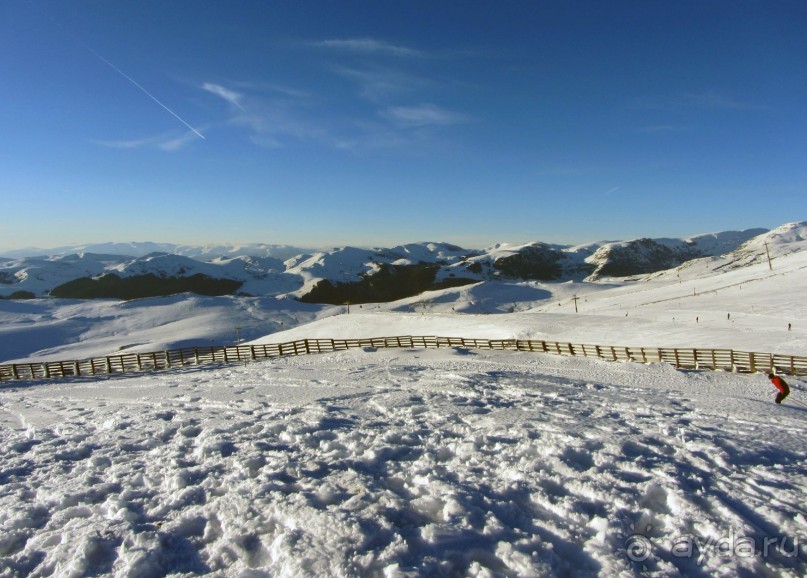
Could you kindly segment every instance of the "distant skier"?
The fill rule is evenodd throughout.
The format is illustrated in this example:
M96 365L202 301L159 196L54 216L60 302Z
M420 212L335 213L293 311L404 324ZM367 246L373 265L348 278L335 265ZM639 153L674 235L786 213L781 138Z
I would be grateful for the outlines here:
M789 387L785 381L780 377L771 373L767 376L773 384L779 391L775 399L775 403L780 404L790 393Z

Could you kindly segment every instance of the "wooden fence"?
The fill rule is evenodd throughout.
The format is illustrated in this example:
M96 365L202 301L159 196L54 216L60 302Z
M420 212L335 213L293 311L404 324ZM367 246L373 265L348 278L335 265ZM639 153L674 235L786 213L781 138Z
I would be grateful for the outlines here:
M792 375L807 375L807 357L716 349L634 347L593 345L546 341L505 339L494 340L428 336L424 337L399 336L355 339L307 339L272 344L184 348L145 353L126 353L82 360L5 364L0 366L0 380L32 380L48 378L128 373L147 370L159 370L217 363L239 363L292 355L333 352L355 348L460 348L520 351L591 357L612 361L651 363L668 363L680 369L707 369L743 372L775 372Z

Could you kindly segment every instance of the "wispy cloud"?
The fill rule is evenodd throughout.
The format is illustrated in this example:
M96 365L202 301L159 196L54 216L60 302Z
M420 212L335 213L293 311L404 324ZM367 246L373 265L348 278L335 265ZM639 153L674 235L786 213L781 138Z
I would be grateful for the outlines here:
M168 152L174 152L183 149L189 144L198 140L198 133L195 131L188 131L181 134L171 133L138 139L126 140L100 141L95 141L99 145L111 148L130 149L138 149L149 148L162 150Z
M765 110L770 107L741 100L729 95L721 94L714 91L708 91L706 92L684 94L681 98L682 105L695 108L716 109L741 110Z
M383 117L387 118L400 125L412 127L429 126L442 126L453 125L468 122L469 118L464 115L450 111L433 104L426 103L413 106L395 106L387 108L381 113Z
M204 83L201 87L202 89L223 99L234 106L242 110L244 110L242 103L243 95L235 91L214 83Z
M760 111L767 110L771 107L746 101L727 94L712 90L683 93L667 97L655 97L638 99L632 103L631 108L649 110L668 110L695 109L722 110L749 111Z
M199 85L199 88L224 100L231 105L228 116L222 121L225 125L245 129L251 141L260 146L270 148L282 148L292 141L326 141L327 130L314 120L314 116L306 113L306 101L310 98L307 92L288 87L264 82L231 82L239 91L218 83L206 82Z
M250 134L250 139L256 144L270 148L282 148L291 141L328 143L332 140L329 136L330 130L328 124L322 121L318 122L315 118L307 116L295 108L276 103L265 103L248 114L236 115L229 119L228 124L246 129Z
M410 61L381 62L372 55L393 55L397 57L424 56L418 50L377 40L364 39L326 40L314 44L329 51L328 59L324 64L329 72L344 81L342 88L334 84L334 78L326 79L328 86L300 87L253 79L223 82L210 81L197 84L198 88L228 103L224 125L245 131L247 138L257 145L269 148L282 148L305 142L355 152L395 148L419 150L437 135L437 129L470 121L469 117L430 102L442 88L439 82L418 73L418 67ZM335 51L352 53L350 59L332 58Z
M280 84L268 82L240 81L233 83L237 88L254 93L269 93L289 97L303 99L312 96L309 92L298 88Z
M637 130L642 133L657 134L670 134L684 132L691 130L691 127L679 125L661 124L659 125L650 125L641 127Z
M356 121L335 137L332 143L335 148L359 154L369 151L404 149L411 146L413 141L412 135L399 130L392 130L388 124L368 121Z
M357 84L359 96L373 102L381 102L415 92L425 88L429 85L428 81L418 76L392 68L374 66L368 67L352 67L338 66L331 69L335 73Z
M310 44L316 47L366 55L382 55L400 57L424 57L428 55L425 52L405 46L394 44L384 41L371 38L352 38L350 39L331 39L314 42Z

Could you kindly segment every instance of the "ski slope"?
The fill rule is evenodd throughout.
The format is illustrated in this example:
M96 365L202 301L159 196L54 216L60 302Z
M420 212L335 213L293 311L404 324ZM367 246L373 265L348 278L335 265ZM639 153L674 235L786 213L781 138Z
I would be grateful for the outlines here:
M793 394L782 406L772 403L776 391L764 375L682 371L661 364L619 363L530 353L442 350L357 350L252 363L89 379L4 383L0 389L0 576L273 576L680 577L801 577L807 574L807 461L807 418L805 382L788 378ZM128 302L0 301L0 341L6 358L72 358L126 349L145 351L194 342L232 343L238 338L272 342L299 337L360 337L403 334L499 338L526 337L606 344L720 347L805 354L805 251L776 252L773 263L706 260L640 280L596 284L484 283L392 303L347 308L303 305L286 299L176 297Z
M36 299L23 301L0 300L0 362L73 359L114 354L119 351L144 352L197 345L225 345L254 340L283 341L307 337L346 338L391 335L440 335L465 337L539 339L623 346L724 348L797 355L807 352L807 305L803 297L807 281L807 226L782 228L788 237L774 230L768 238L773 268L768 265L764 247L748 247L744 253L692 261L672 270L635 279L558 283L493 281L427 293L391 303L369 304L348 307L304 304L286 296L209 298L189 294L129 301Z

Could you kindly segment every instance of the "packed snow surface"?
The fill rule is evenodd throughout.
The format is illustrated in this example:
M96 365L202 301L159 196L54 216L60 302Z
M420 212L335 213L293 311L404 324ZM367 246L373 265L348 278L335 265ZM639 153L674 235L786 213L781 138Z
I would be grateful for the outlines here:
M806 408L772 404L773 389L763 376L676 371L665 365L622 364L535 354L457 350L354 350L253 364L97 380L17 384L0 391L2 430L0 493L0 575L249 576L803 576L807 566L804 543L807 520ZM794 380L794 396L805 399L802 385Z

